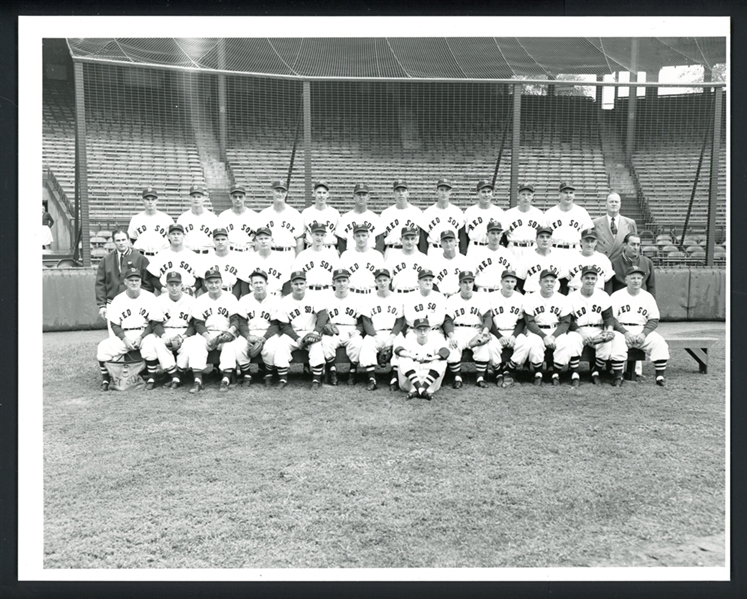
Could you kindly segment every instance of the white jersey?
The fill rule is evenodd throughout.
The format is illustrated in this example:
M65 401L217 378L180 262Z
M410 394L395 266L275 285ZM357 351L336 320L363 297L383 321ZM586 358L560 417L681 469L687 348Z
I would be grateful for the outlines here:
M589 256L584 256L580 251L576 254L567 254L566 257L568 268L569 288L573 290L579 289L582 285L581 276L582 269L587 266L592 266L597 274L596 288L600 289L604 289L605 283L614 276L614 270L608 257L601 253L595 251L593 255Z
M524 306L525 296L515 289L509 297L504 296L502 291L488 295L494 325L500 331L505 332L514 330L518 321L524 317Z
M445 208L440 208L438 204L434 204L427 208L423 213L423 227L428 236L428 243L432 246L440 246L440 236L442 231L447 230L452 230L459 240L458 232L465 224L465 217L463 211L457 206L451 203Z
M485 294L474 293L470 299L464 299L460 293L448 298L446 304L446 313L452 320L455 326L470 327L478 329L483 327L483 317L490 309L488 303L489 297Z
M364 301L364 310L363 315L367 316L371 319L373 326L376 331L391 331L397 319L404 315L403 308L402 296L395 293L390 293L386 298L379 296L377 293L366 297Z
M413 327L415 319L428 318L430 326L433 328L442 326L446 313L446 298L440 293L432 290L427 296L423 296L419 290L418 291L405 295L403 299L403 312L406 322L409 327Z
M211 211L205 209L199 216L195 214L190 210L183 213L177 218L177 224L181 224L184 228L185 234L185 239L184 244L186 248L194 250L214 249L213 240L213 231L220 226L220 222L217 216Z
M430 260L428 256L416 250L409 254L405 254L403 250L392 250L385 261L385 267L389 270L392 277L391 285L393 290L413 290L418 288L418 275L421 270L430 269Z
M578 327L591 326L603 327L603 322L602 313L611 307L611 300L609 295L604 291L596 288L590 298L583 295L580 289L576 291L569 293L568 299L571 305L571 313Z
M305 242L310 247L313 241L310 229L310 225L315 222L326 226L327 231L324 240L324 244L330 246L335 246L337 243L336 231L340 220L340 215L337 209L325 204L325 208L321 210L314 204L304 209L301 213L305 231Z
M292 271L291 267L295 256L293 252L282 252L273 251L267 256L263 256L259 251L251 255L251 266L248 270L249 276L256 267L262 270L268 274L267 288L268 294L280 295L283 285L288 281Z
M193 306L192 315L194 319L203 321L208 331L215 332L223 332L229 329L231 325L230 319L232 315L238 315L239 311L239 306L237 298L233 294L226 292L221 292L221 294L217 299L212 299L208 292L196 298Z
M276 248L291 249L295 249L297 245L297 238L304 236L304 228L303 219L299 211L293 207L286 204L284 210L280 212L276 210L273 204L261 211L258 216L256 230L261 227L267 227L272 231L273 246Z
M571 313L571 306L568 300L567 296L554 292L550 298L544 298L540 292L528 294L525 298L523 308L526 315L534 317L534 321L542 328L554 329L562 318Z
M149 272L158 277L163 287L166 287L166 276L168 272L173 271L179 272L182 277L182 283L185 289L194 288L196 279L204 277L207 268L204 260L204 256L187 249L176 252L170 247L169 247L150 259L147 269Z
M422 228L422 220L423 214L421 209L411 204L403 209L398 209L396 204L387 208L381 213L380 220L380 229L377 234L384 234L384 243L386 247L392 247L401 248L401 235L402 229L406 227L410 228L415 227Z
M483 287L489 289L499 289L501 285L501 275L506 270L514 270L515 272L519 270L519 261L514 254L502 246L498 246L498 248L494 250L489 247L476 247L470 255L475 264L475 283L476 287Z
M626 328L638 326L643 327L649 320L653 319L658 320L661 316L655 299L649 292L642 289L634 296L630 294L626 288L617 291L611 295L611 302L613 310L613 315L622 326Z
M457 252L453 258L447 259L442 252L436 252L429 255L431 267L435 277L434 282L438 287L439 292L448 296L459 292L460 289L458 277L460 272L466 271L470 271L474 272L474 261L461 253Z
M589 228L593 228L593 222L585 208L573 203L571 209L566 212L562 211L558 205L552 207L545 212L546 225L553 229L553 243L566 244L572 245L580 243L582 231Z
M341 216L338 227L336 232L337 236L347 241L347 247L351 247L355 245L354 234L354 228L358 225L364 225L369 231L369 238L368 242L370 247L374 249L376 242L376 237L379 233L381 229L380 217L371 210L367 210L363 213L359 213L352 210Z
M490 220L494 220L503 225L504 213L503 209L492 203L485 209L481 208L479 204L473 205L466 209L464 213L466 231L470 244L475 243L482 245L486 245L488 241L487 230L487 226Z
M540 228L546 225L545 217L542 211L532 205L527 212L520 212L518 205L504 212L504 218L503 222L504 232L508 241L518 243L535 242L536 238L536 231Z
M346 269L351 273L349 283L351 289L375 291L375 283L374 272L384 267L384 260L382 254L376 250L368 248L364 253L355 248L349 249L343 253L339 260L337 268Z
M195 298L186 293L182 293L181 298L177 301L172 300L167 292L163 292L156 300L163 315L164 338L170 338L177 335L184 335L191 319Z
M568 272L566 257L563 252L551 249L547 255L540 254L534 250L523 255L517 274L521 278L525 280L524 285L524 293L532 293L540 289L540 275L543 270L550 270L556 274L558 278L567 278ZM556 280L555 290L559 289L559 281Z
M225 256L219 256L213 251L203 257L203 261L206 266L205 270L215 268L222 274L222 289L230 291L239 279L246 280L248 277L246 259L244 253L229 250Z
M324 306L317 306L313 300L306 294L299 300L294 299L293 295L289 294L280 300L275 316L278 321L282 323L290 323L292 327L297 333L301 331L309 332L315 329L317 321L316 313L324 308Z
M333 292L326 294L323 299L324 307L327 311L329 320L332 324L348 327L354 327L358 322L358 318L363 314L364 310L359 296L348 291L347 297L339 297Z
M221 226L227 229L230 247L233 249L244 250L253 250L252 246L254 237L253 233L257 222L257 214L253 209L246 208L242 214L237 214L232 208L221 212L218 218Z
M439 352L446 347L443 335L437 335L430 331L425 343L421 345L415 336L407 336L402 343L396 343L395 350L402 348L406 350L411 358L418 359L440 357Z
M239 300L239 308L238 315L247 320L249 328L250 334L257 336L264 336L270 326L275 310L277 298L268 293L261 301L257 299L253 293L241 297Z
M335 249L323 246L319 251L312 248L308 248L300 252L295 258L291 266L291 272L302 271L306 273L307 285L312 286L332 286L332 274L339 259L338 255Z
M173 218L164 212L156 211L154 215L149 215L144 211L132 217L128 229L128 235L130 239L134 239L133 247L142 253L149 256L153 255L159 251L169 247L168 232L170 225L174 224Z
M125 331L126 337L129 329L140 331L147 326L150 321L162 322L163 315L154 295L148 291L141 289L138 297L132 298L125 291L116 296L107 308L107 319L113 324L120 326Z

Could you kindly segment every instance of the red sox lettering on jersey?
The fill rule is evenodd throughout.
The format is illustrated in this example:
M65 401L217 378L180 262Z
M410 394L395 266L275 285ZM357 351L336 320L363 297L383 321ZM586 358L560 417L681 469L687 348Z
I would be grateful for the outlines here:
M239 299L239 315L246 319L251 333L256 334L257 332L264 333L270 326L272 319L272 314L274 303L272 296L266 296L262 302L258 301L253 294L248 294Z

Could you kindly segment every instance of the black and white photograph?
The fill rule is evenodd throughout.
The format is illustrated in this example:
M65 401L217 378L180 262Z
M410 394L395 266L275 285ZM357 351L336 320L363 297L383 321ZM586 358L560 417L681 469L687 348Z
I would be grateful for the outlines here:
M19 290L35 290L41 302L19 295L19 314L43 314L43 329L20 340L19 355L42 355L43 365L19 408L19 580L448 581L726 581L730 577L729 278L730 58L729 17L589 18L436 18L289 17L195 18L20 17L20 140L19 251L28 272L19 272ZM32 179L41 174L42 230L31 224Z

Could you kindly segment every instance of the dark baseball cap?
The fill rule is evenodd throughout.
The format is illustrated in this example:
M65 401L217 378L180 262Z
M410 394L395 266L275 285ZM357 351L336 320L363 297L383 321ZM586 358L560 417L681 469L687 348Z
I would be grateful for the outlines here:
M320 223L316 221L314 221L310 226L309 228L312 233L317 232L325 232L326 234L327 229L325 224Z
M235 185L231 187L230 192L231 195L237 194L246 195L246 192L244 187L239 185Z
M536 231L536 236L538 236L543 233L547 234L551 236L553 235L553 229L549 227L539 227Z
M370 233L369 229L368 228L365 224L356 224L355 223L353 231L355 235L355 233L363 232Z
M451 229L446 229L441 232L440 237L442 241L449 238L456 239L456 235L454 231Z
M218 228L214 229L213 233L213 237L222 236L228 237L228 232L226 228L219 227L221 228Z
M461 271L459 274L459 282L465 281L466 280L470 280L474 281L475 277L473 272L469 271Z
M585 265L581 270L581 275L582 277L588 274L593 274L598 277L598 273L597 271L594 267L590 265Z
M190 192L189 190L190 195L196 194L205 195L206 193L204 186L201 185L201 184L197 184L190 187Z
M282 189L286 191L287 191L287 186L280 180L273 180L271 184L271 188L276 189Z
M384 276L391 279L391 275L389 270L385 268L381 268L374 271L374 278L376 279L380 277L380 276Z
M430 278L434 278L434 275L432 271L428 269L423 269L419 271L418 276L418 280L419 280L430 277Z
M314 192L318 187L323 187L328 190L330 186L326 180L320 180L313 183L313 188Z
M626 276L636 273L639 273L645 276L645 272L642 268L642 267L635 265L633 265L626 270L625 275Z
M363 193L369 193L370 191L368 186L364 183L359 183L355 185L354 190L354 194Z
M401 179L396 179L393 183L393 190L397 190L396 189L401 187L402 188L408 189L408 185L406 180L399 178Z
M581 236L582 239L591 238L597 239L597 235L595 229L593 228L589 228L582 231Z
M261 227L257 229L255 233L255 237L261 235L266 235L270 237L272 237L272 232L270 228L268 227Z
M436 188L443 186L448 187L449 189L453 188L453 186L451 182L448 178L442 178L437 181Z
M503 231L502 226L500 222L493 219L491 219L488 224L486 229L488 232L494 230Z
M501 275L501 280L511 277L517 280L518 280L518 277L515 271L510 269L505 269Z
M138 278L142 279L142 273L129 262L130 266L125 269L124 274L124 278L127 279L134 277L138 277Z
M339 278L349 278L350 276L350 271L346 269L342 268L343 269L337 269L333 271L333 280L337 280Z
M306 278L306 275L304 271L293 271L290 276L289 280L292 281L299 279L303 279L305 282Z
M268 280L268 276L267 272L260 268L255 268L250 275L250 279L256 276L258 276L263 277L266 281Z
M419 231L417 227L413 225L414 226L406 226L402 228L401 238L406 236L409 235L419 236Z
M182 281L182 277L180 273L176 271L171 271L167 273L166 278L166 282L169 283L173 282L177 282L181 283Z
M559 192L561 192L565 190L566 189L574 190L576 189L571 183L567 181L564 181L560 183L559 188Z
M477 182L476 188L478 192L482 189L487 187L491 189L494 189L494 185L489 181L485 179L482 179Z
M518 192L525 190L531 191L533 193L535 192L535 188L533 185L526 183L520 183L518 187Z
M174 231L179 231L184 234L184 228L181 224L177 223L176 223L169 225L169 229L168 232L170 233Z
M540 280L546 277L552 277L557 279L558 277L557 273L550 269L545 269L541 271L540 276Z
M202 277L206 280L218 278L218 279L222 279L222 276L218 268L212 267L207 270L204 277Z
M153 197L157 198L158 196L157 192L156 191L153 187L146 187L142 192L142 196L143 198L148 197Z
M415 319L413 326L414 329L426 328L430 329L431 327L429 322L427 318L421 318L419 319Z

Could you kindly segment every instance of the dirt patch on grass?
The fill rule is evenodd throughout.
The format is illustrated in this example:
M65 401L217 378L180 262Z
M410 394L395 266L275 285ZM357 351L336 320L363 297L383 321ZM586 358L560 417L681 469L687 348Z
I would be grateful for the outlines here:
M670 545L659 543L651 543L643 548L631 549L627 548L614 552L609 559L595 562L589 565L598 567L615 566L623 565L636 567L659 566L686 567L720 567L725 565L725 532L714 535L699 537L688 537L686 541L679 545Z

